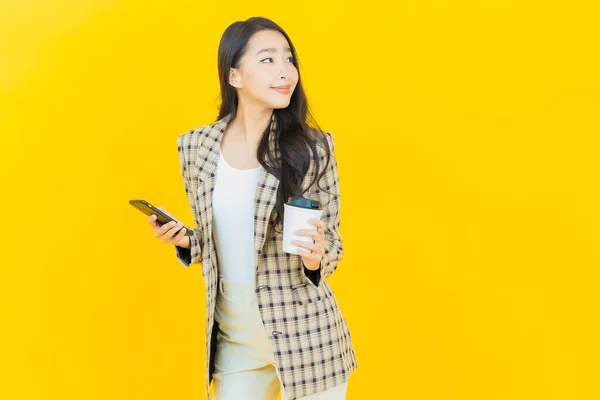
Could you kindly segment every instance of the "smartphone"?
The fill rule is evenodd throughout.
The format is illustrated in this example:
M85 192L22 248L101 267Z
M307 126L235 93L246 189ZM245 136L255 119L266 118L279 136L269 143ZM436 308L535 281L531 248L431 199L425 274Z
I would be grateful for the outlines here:
M148 202L144 200L129 200L130 204L148 216L154 214L158 215L156 221L160 227L161 226L171 221L179 222L159 209L155 207ZM185 236L193 236L193 230L184 226L186 230Z

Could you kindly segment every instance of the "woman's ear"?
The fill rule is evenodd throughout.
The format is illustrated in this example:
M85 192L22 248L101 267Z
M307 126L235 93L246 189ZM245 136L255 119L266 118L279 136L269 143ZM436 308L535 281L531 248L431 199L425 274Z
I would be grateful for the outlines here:
M230 68L229 79L229 84L234 87L237 88L241 87L240 86L239 78L238 77L238 73L234 68Z

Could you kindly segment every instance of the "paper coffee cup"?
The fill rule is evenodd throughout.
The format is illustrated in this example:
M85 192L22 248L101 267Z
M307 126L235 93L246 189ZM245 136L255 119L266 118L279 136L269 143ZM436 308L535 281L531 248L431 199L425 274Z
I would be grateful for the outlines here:
M318 228L307 220L314 218L320 220L323 211L318 201L313 200L300 197L290 197L284 205L283 238L283 251L297 255L297 248L310 252L313 252L309 249L291 244L295 240L303 241L314 244L314 240L311 236L297 235L294 232L298 230L316 230Z

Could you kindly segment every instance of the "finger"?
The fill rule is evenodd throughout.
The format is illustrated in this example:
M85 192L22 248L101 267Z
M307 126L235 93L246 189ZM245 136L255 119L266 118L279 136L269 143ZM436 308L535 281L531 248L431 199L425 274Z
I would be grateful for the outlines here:
M293 244L299 247L306 248L314 251L318 249L318 244L308 242L297 240L293 240L292 243Z
M186 233L187 229L186 231L185 227L182 227L179 232L174 239L175 239L175 243L180 243L184 237Z
M181 226L177 232L173 237L172 239L172 243L176 244L180 243L185 235L186 231L186 230L182 223L180 226Z
M318 243L323 244L325 240L324 235L324 233L320 232L315 231L317 230L301 230L297 232L306 232L306 235L297 234L297 235L302 236L307 236L311 238L313 242L313 243L318 244ZM303 243L308 243L306 242L305 242Z
M309 252L302 249L297 249L297 254L298 254L302 257L308 259L320 259L321 257L321 255L320 254L315 252L309 253Z
M164 236L167 235L169 231L175 227L176 223L175 221L171 221L164 224L160 227L159 232L158 232L160 236Z
M157 224L159 223L155 223L155 225L154 236L157 238L163 239L162 238L167 230L169 229L169 223L168 223L161 225Z
M312 218L308 220L308 222L316 226L318 226L322 228L325 228L326 225L325 222L319 219L316 219Z
M315 237L319 235L320 233L315 229L310 229L306 230L299 230L295 232L296 235L301 236L306 236Z
M173 226L173 222L172 221L161 225L159 225L159 227L157 230L157 234L162 237L166 232L169 229Z
M147 218L147 222L154 228L158 227L158 225L155 221L157 217L154 213Z
M297 248L296 251L296 253L304 257L304 256L308 256L312 254L312 253L305 249L299 248Z
M168 231L171 236L171 239L174 239L178 233L180 233L183 227L183 223L181 222L177 222L175 226L171 229Z
M177 232L180 230L183 225L181 222L175 224L172 228L167 230L163 236L163 241L169 242L172 241Z

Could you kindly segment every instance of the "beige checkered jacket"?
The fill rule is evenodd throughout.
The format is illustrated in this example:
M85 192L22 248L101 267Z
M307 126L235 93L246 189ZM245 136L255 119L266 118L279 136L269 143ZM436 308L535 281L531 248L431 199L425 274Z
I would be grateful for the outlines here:
M255 284L260 313L270 341L286 395L292 400L332 388L347 381L357 365L350 332L331 288L326 279L334 272L343 255L342 239L339 232L340 218L340 195L337 163L333 157L320 185L331 194L312 186L303 196L318 201L324 207L321 219L326 222L325 253L321 262L320 275L315 283L308 278L300 256L287 253L282 251L282 234L273 231L273 222L276 215L275 203L279 180L263 168L260 172L254 200L255 230ZM191 249L176 248L176 256L185 267L201 262L206 291L206 394L210 400L209 386L212 381L218 324L214 319L214 315L219 277L215 245L212 233L212 195L215 183L221 137L230 119L231 114L213 123L192 130L177 137L183 182L194 218L194 234L191 238ZM301 186L305 189L314 176L314 160ZM333 135L326 133L332 156L335 157ZM275 135L270 135L270 151L277 151ZM277 127L274 113L270 125L271 132Z

